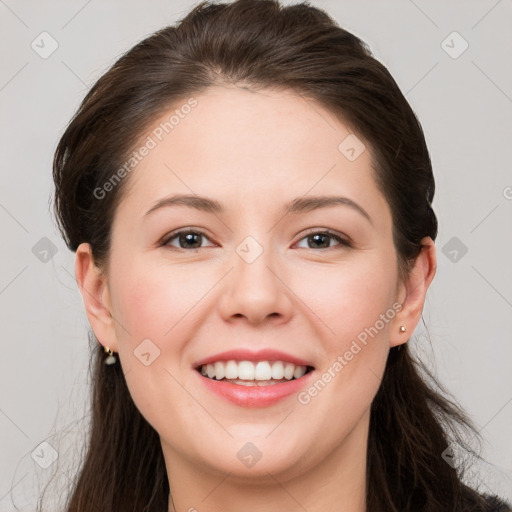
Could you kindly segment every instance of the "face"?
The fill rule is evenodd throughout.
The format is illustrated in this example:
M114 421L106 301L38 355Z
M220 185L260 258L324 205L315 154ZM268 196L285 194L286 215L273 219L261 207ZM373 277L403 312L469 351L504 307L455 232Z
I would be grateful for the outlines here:
M168 465L176 461L208 470L253 477L270 473L286 478L307 470L333 454L348 455L352 438L366 439L370 404L378 389L390 346L398 344L401 303L405 297L399 280L390 208L375 182L369 147L351 136L348 127L317 103L287 91L250 91L233 86L215 87L195 97L197 102L168 133L156 130L173 114L174 108L164 114L140 140L156 142L128 177L129 184L113 221L111 253L103 298L114 320L109 327L97 327L97 339L119 353L129 390L138 409L159 434ZM322 203L324 197L343 199ZM189 199L169 200L185 194Z

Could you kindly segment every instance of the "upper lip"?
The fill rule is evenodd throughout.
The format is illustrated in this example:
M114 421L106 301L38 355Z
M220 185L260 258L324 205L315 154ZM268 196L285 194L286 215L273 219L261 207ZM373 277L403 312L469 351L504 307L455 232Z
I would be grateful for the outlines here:
M314 367L311 363L303 359L284 352L273 349L262 349L257 351L253 351L245 349L234 349L232 350L226 351L209 356L195 362L192 367L197 368L203 365L214 363L220 361L227 361L231 360L240 361L250 361L254 362L263 361L276 361L289 362L299 366L307 366Z

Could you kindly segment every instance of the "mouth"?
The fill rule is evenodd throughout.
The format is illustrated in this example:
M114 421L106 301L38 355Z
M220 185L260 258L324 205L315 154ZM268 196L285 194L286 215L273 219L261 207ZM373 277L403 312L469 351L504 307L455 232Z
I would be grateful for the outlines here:
M289 362L280 360L270 361L249 361L245 360L239 361L233 359L226 361L216 361L211 363L199 365L196 369L202 376L208 379L242 386L253 387L257 386L260 387L276 385L300 379L305 375L311 372L314 368L308 365L299 365Z
M204 389L238 406L245 407L262 407L269 406L291 395L298 392L310 382L315 369L309 362L275 350L261 350L256 353L243 350L233 350L204 359L195 363L193 367Z

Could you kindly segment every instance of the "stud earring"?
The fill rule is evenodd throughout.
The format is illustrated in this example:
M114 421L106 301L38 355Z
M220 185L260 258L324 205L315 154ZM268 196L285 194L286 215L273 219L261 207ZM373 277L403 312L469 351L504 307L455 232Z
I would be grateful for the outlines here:
M400 326L399 330L401 333L405 333L407 329L406 328L403 324L402 326Z
M108 356L105 360L104 363L108 365L111 365L115 363L116 361L116 357L113 355L114 353L111 349L105 346L104 348L104 352L108 354Z

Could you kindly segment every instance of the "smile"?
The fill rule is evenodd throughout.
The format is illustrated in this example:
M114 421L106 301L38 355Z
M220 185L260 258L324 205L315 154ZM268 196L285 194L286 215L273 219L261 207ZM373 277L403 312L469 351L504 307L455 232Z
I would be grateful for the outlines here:
M257 362L229 360L230 361L218 361L214 363L206 364L200 366L199 370L202 375L210 379L229 382L234 384L248 386L263 386L272 385L300 378L306 374L311 367L305 366L283 361L261 361Z
M305 361L286 354L273 351L262 351L255 353L237 350L217 355L195 363L194 368L202 384L211 392L239 406L246 407L262 407L271 405L284 398L298 392L307 385L315 368Z

